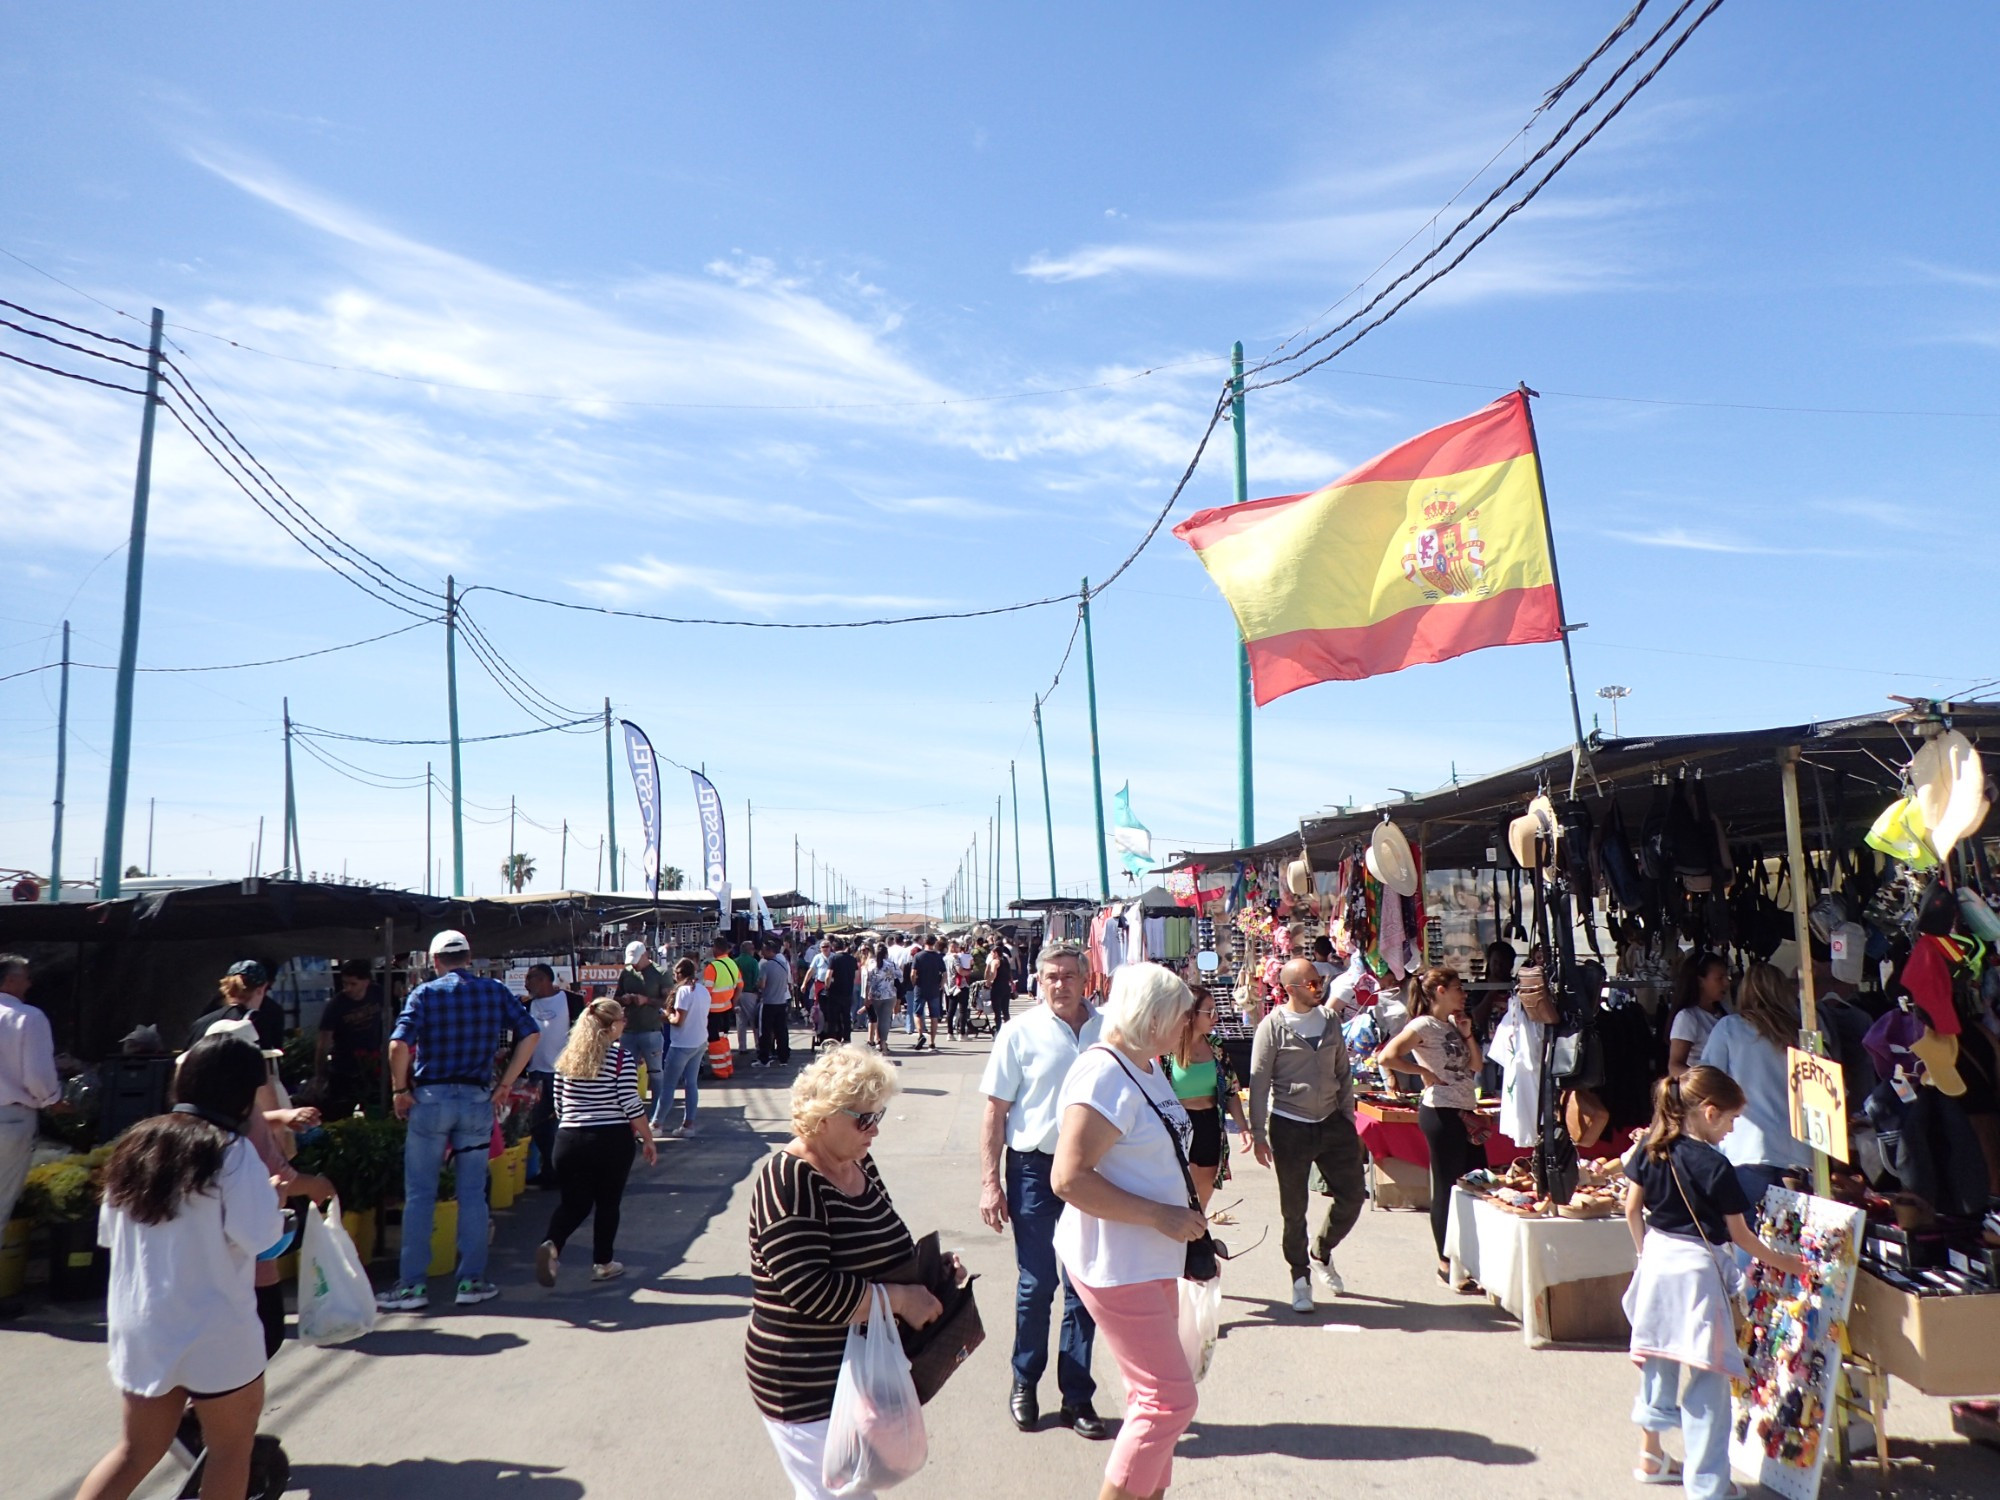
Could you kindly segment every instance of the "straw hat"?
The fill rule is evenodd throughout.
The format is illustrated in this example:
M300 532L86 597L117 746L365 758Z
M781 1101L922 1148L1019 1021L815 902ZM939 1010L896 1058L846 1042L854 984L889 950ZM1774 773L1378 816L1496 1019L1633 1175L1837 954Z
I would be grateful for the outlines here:
M1414 896L1418 887L1418 877L1415 859L1405 836L1393 822L1385 820L1375 826L1365 860L1368 871L1385 887L1400 896Z
M1312 874L1308 860L1301 858L1286 863L1284 877L1287 890L1295 897L1303 897L1311 894L1313 889Z
M1987 810L1984 774L1980 756L1964 734L1954 729L1926 742L1915 754L1910 769L1915 801L1921 811L1933 851L1942 860L1961 839L1981 826Z
M1509 826L1508 843L1516 863L1523 869L1546 868L1553 863L1557 833L1557 823L1552 804L1546 796L1538 796L1531 801L1527 812L1513 820Z

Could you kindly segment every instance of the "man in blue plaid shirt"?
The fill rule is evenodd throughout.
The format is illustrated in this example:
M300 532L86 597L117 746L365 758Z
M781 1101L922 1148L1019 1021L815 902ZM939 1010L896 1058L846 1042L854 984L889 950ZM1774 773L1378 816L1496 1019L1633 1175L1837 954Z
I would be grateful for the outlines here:
M486 1166L492 1128L516 1079L534 1056L539 1026L505 984L469 973L470 945L464 933L447 929L435 935L428 950L437 977L411 991L391 1033L389 1060L395 1114L406 1122L404 1210L398 1284L376 1298L383 1310L414 1311L428 1307L427 1277L438 1180L448 1149L457 1153L458 1249L456 1305L472 1306L498 1295L498 1288L483 1277L488 1250L488 1177ZM496 1056L511 1042L512 1052L497 1084L494 1078Z

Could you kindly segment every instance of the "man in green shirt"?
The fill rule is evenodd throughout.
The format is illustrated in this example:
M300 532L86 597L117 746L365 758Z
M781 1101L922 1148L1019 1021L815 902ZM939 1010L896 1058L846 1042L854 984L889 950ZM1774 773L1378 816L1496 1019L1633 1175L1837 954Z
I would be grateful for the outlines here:
M734 958L742 977L742 983L735 1002L737 1050L746 1061L754 1055L758 1026L760 1002L759 968L760 962L757 943L754 939L738 945Z
M667 976L654 962L646 943L634 940L625 947L626 966L618 982L614 996L624 1004L626 1021L623 1043L645 1068L648 1084L655 1097L664 1095L666 998L669 992Z

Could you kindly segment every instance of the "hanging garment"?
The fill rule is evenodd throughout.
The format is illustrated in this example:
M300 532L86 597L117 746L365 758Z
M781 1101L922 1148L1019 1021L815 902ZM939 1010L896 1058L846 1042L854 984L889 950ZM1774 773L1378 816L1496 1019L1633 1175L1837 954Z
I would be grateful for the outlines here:
M1409 970L1407 938L1403 927L1404 905L1401 898L1385 890L1380 900L1380 933L1378 951L1390 974L1400 982Z
M1521 1148L1533 1147L1539 1140L1538 1108L1544 1052L1544 1026L1528 1018L1516 993L1509 997L1507 1010L1493 1038L1489 1056L1503 1068L1503 1082L1498 1123L1500 1131Z

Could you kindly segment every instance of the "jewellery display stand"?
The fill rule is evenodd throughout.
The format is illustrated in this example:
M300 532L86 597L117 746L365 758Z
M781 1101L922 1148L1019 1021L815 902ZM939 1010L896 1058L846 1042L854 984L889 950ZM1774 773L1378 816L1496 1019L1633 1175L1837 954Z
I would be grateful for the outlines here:
M1744 1352L1749 1375L1735 1389L1730 1451L1732 1465L1786 1500L1816 1500L1829 1449L1828 1431L1846 1326L1855 1287L1864 1219L1863 1211L1810 1195L1774 1188L1766 1193L1757 1230L1765 1242L1804 1261L1813 1273L1807 1286L1757 1262L1744 1286L1751 1317Z

